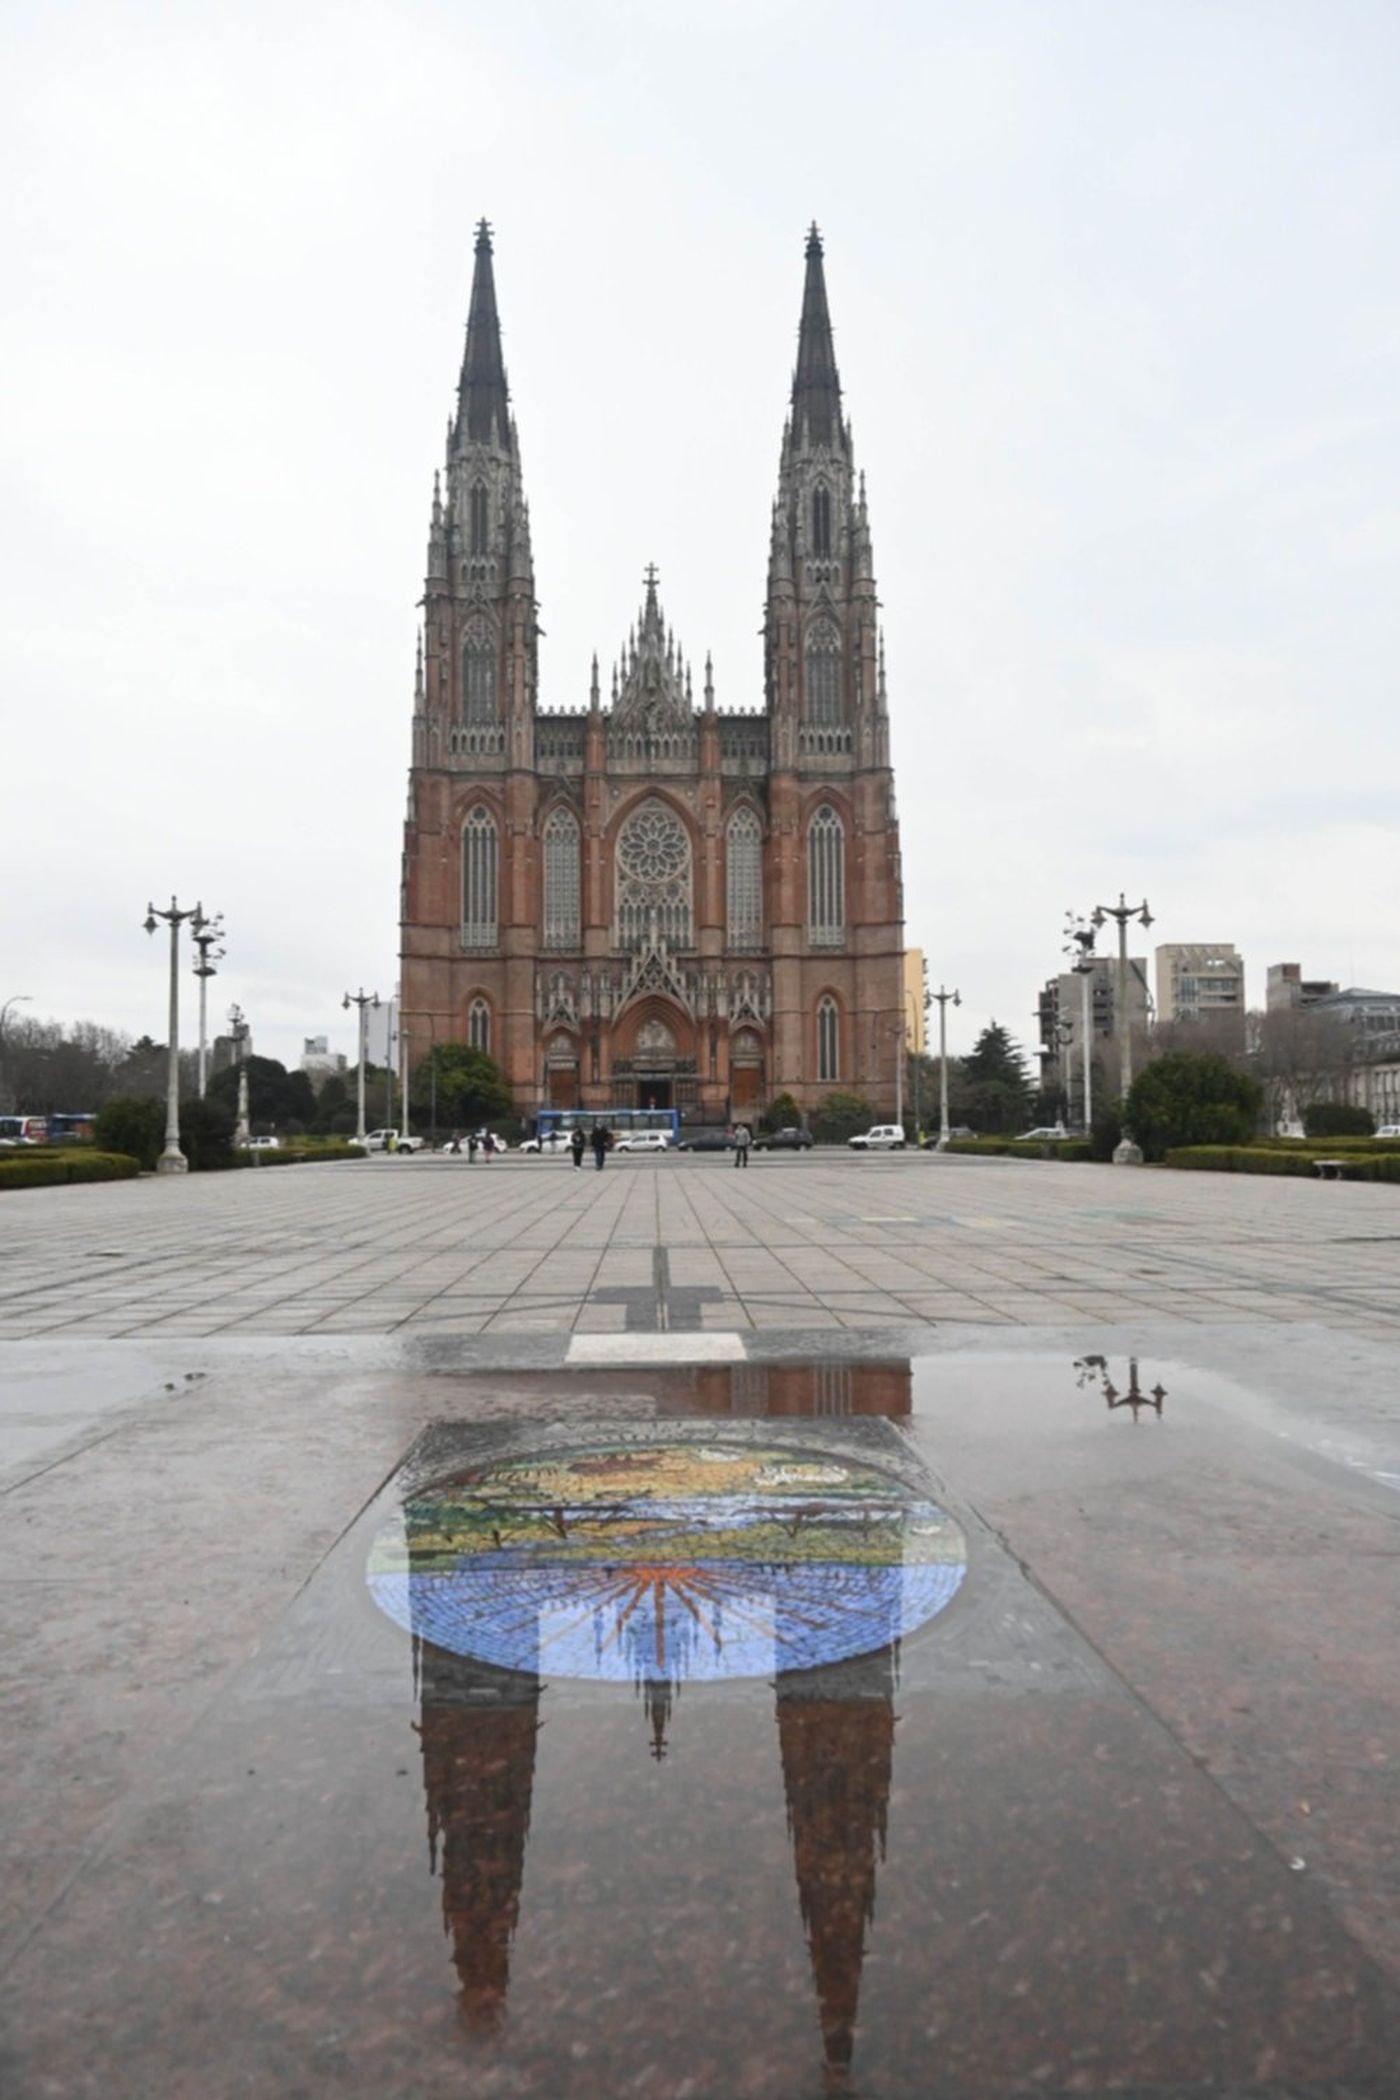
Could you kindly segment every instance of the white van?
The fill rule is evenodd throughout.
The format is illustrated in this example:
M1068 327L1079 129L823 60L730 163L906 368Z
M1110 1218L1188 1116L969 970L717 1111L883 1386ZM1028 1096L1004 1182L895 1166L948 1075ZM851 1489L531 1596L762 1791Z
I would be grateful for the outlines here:
M903 1149L906 1145L906 1137L902 1125L874 1126L865 1133L852 1136L848 1141L850 1148L862 1150L889 1149Z

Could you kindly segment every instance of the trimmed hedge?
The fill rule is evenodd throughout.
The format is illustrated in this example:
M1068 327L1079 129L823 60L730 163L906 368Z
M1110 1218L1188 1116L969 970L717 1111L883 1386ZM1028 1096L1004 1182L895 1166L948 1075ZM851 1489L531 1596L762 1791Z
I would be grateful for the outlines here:
M126 1154L44 1147L11 1155L0 1155L0 1188L44 1186L135 1178L140 1174L139 1161Z
M1338 1158L1341 1179L1351 1181L1400 1181L1400 1150L1378 1150L1367 1156L1314 1143L1306 1148L1296 1144L1287 1150L1272 1146L1199 1146L1173 1149L1166 1154L1164 1164L1170 1168L1316 1178L1315 1164L1318 1159Z
M1007 1137L987 1137L950 1139L946 1151L972 1155L1017 1157L1025 1159L1038 1158L1076 1162L1089 1161L1094 1157L1092 1144L1087 1139L1075 1138L1025 1141Z
M241 1150L234 1156L236 1164L247 1167L278 1166L309 1162L333 1162L367 1157L362 1147L352 1143L330 1141L275 1148L252 1148Z

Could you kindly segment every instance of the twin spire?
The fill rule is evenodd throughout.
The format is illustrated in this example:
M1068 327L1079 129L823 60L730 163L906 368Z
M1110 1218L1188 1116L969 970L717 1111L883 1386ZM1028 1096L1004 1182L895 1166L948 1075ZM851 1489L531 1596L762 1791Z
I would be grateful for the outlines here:
M824 277L822 240L815 221L809 231L806 246L806 271L797 360L792 389L792 436L796 445L829 448L839 444L842 434L839 381Z
M484 218L477 227L473 281L459 390L455 437L458 448L468 443L488 443L510 451L512 442L508 385L503 357L493 272L491 230Z

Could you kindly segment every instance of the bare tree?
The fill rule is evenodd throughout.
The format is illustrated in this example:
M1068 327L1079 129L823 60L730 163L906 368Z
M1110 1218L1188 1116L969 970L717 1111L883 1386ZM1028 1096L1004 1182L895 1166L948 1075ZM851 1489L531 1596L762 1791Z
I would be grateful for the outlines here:
M1251 1015L1251 1029L1254 1045L1251 1061L1255 1074L1263 1084L1273 1126L1302 1121L1307 1109L1319 1101L1347 1098L1348 1083L1355 1060L1354 1032L1338 1016L1297 1008Z

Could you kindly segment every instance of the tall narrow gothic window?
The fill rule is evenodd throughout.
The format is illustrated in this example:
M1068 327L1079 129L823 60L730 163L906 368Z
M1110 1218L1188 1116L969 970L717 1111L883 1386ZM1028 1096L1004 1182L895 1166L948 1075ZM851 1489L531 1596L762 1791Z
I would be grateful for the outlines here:
M469 532L470 552L474 555L484 554L488 548L488 494L484 484L478 483L471 488L469 502Z
M463 717L469 723L493 722L496 717L496 650L493 636L485 623L475 622L468 633L463 654Z
M731 819L727 832L726 859L728 944L731 949L756 949L762 944L762 836L758 820L752 809L742 808Z
M807 644L805 665L806 677L806 720L813 725L834 725L840 723L840 641L836 630L829 623L823 622L811 629Z
M468 1042L470 1047L489 1054L491 1047L491 1018L488 1003L483 997L477 996L471 1002L468 1013Z
M616 913L618 946L636 951L663 940L670 948L688 948L692 945L691 852L688 832L672 809L654 798L644 803L628 817L619 834L616 857Z
M824 804L811 820L808 836L809 933L812 944L830 946L841 945L844 940L844 827L835 810Z
M829 490L823 482L814 489L812 499L812 545L814 554L819 557L828 557L831 552L831 502Z
M580 836L577 821L569 811L559 808L550 816L544 832L544 944L547 949L576 949L580 943Z
M839 1016L835 1000L829 994L820 1001L817 1011L817 1078L819 1082L837 1080L839 1076Z
M487 809L479 805L470 812L462 830L462 937L464 946L471 948L494 948L498 939L498 835L495 821Z

